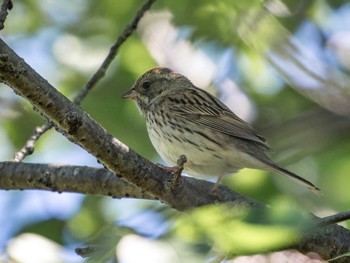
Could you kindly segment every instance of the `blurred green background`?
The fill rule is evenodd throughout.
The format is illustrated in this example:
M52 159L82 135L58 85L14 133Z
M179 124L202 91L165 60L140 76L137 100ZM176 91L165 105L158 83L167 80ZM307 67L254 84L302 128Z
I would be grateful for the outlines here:
M288 179L261 171L244 170L226 179L224 183L239 192L276 207L278 216L271 221L245 222L239 220L247 214L239 211L237 218L216 208L203 208L186 215L182 215L158 202L137 200L116 200L105 197L35 191L0 191L0 198L0 260L10 259L19 262L30 262L21 257L30 242L32 251L47 245L52 253L44 260L37 258L35 262L52 262L50 256L54 255L56 262L85 262L73 250L88 241L98 240L104 249L92 262L139 262L137 256L145 262L154 262L158 255L162 262L204 262L215 256L240 253L256 253L286 244L294 230L300 231L309 223L300 219L298 208L323 216L349 209L350 191L350 118L350 4L346 1L269 1L195 0L191 1L157 1L141 22L137 31L122 46L116 59L108 70L105 77L91 92L81 105L90 115L116 137L145 157L155 162L161 162L148 138L144 122L133 103L120 98L139 76L149 69L158 65L169 67L187 76L194 84L215 94L242 118L248 121L263 135L274 150L271 157L282 165L313 182L323 190L324 196L318 197ZM68 0L56 1L15 0L2 32L2 38L40 74L69 98L73 98L101 64L113 42L131 20L143 2L134 0L126 1L105 0L97 1ZM42 124L43 120L26 101L15 95L9 87L0 85L0 156L3 161L10 160L16 151L21 148L36 125ZM51 130L38 141L34 154L24 161L99 166L96 159ZM235 233L234 238L226 233Z

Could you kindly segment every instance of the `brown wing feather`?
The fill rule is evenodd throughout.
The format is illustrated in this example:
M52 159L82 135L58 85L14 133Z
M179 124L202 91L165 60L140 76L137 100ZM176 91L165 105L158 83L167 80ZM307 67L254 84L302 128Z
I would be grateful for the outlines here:
M247 123L234 114L228 107L215 97L203 90L195 88L190 92L173 94L171 98L172 102L176 102L177 98L185 100L178 104L176 104L171 108L184 118L192 122L197 124L231 136L253 141L263 146L267 150L271 150L265 143L265 139L260 135Z

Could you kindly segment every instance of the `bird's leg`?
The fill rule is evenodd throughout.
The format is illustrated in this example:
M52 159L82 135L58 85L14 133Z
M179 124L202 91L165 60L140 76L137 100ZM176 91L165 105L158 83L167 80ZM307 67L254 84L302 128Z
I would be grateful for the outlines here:
M217 189L221 182L223 178L221 175L217 180L210 192L210 194L216 196L217 194Z
M172 167L168 167L160 164L157 164L159 167L169 172L173 173L174 177L172 181L172 188L176 188L179 184L181 176L181 174L184 168L184 164L187 162L187 158L185 155L181 155L177 161L177 165Z
M172 184L173 187L177 187L179 184L181 176L181 174L184 168L184 165L187 161L187 157L185 155L181 155L177 161L177 169L174 173L174 176Z
M156 165L167 172L174 173L176 170L177 172L178 167L176 166L169 167L159 163L156 163Z

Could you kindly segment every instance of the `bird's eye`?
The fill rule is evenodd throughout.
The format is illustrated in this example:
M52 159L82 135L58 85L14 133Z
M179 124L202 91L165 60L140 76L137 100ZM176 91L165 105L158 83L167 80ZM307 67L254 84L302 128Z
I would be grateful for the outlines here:
M143 83L142 86L144 89L147 89L151 86L151 82L147 81Z

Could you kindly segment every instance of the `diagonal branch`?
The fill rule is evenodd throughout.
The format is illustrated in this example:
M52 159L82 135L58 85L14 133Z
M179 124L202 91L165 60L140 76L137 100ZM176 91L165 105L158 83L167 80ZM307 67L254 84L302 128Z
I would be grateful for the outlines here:
M108 68L112 62L115 58L121 45L127 40L136 29L139 22L145 13L147 11L151 8L152 4L157 0L148 0L137 12L134 17L130 24L127 25L123 31L118 37L115 42L111 47L109 52L107 56L101 65L92 77L72 101L79 106L83 99L87 96L90 91L103 77ZM33 133L22 148L14 155L13 161L17 162L21 162L24 158L34 152L34 147L36 142L44 133L52 128L52 123L47 123L43 125L36 127ZM4 7L5 3L11 0L4 0ZM1 23L0 28L1 30Z

